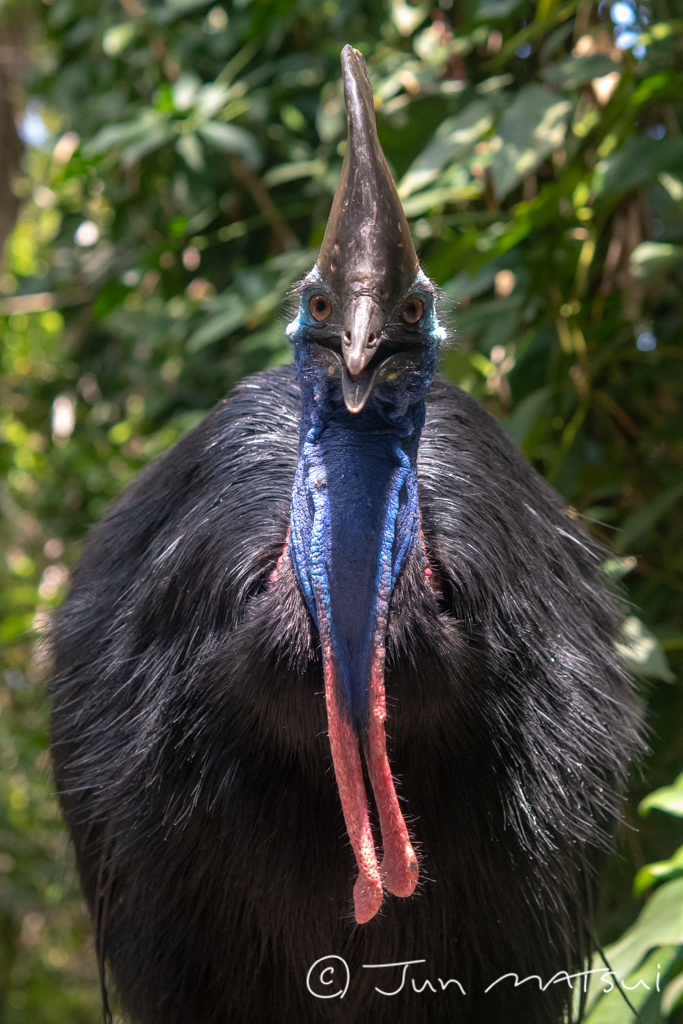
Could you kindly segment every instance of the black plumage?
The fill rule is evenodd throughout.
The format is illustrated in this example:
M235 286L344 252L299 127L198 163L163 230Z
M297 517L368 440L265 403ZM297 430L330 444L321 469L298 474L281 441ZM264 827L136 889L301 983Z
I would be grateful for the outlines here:
M389 897L374 920L356 925L349 900L355 861L346 837L327 739L319 639L290 565L273 574L286 541L299 444L299 387L292 367L248 377L192 431L137 478L93 531L55 626L52 737L55 778L94 922L98 952L131 1019L142 1024L275 1024L297 1021L493 1024L559 1024L570 1000L567 982L488 985L509 971L549 981L561 971L578 972L589 949L597 874L612 834L628 765L638 748L638 706L612 648L621 614L599 571L605 555L477 402L441 378L431 387L417 461L420 508L431 578L414 549L391 596L387 644L388 741L391 763L420 861L420 884L411 898ZM311 964L332 954L349 964L350 982L344 998L316 999L305 984ZM339 991L344 965L334 960L335 974L308 980L318 995ZM397 996L380 995L399 987L402 968L363 968L413 960Z

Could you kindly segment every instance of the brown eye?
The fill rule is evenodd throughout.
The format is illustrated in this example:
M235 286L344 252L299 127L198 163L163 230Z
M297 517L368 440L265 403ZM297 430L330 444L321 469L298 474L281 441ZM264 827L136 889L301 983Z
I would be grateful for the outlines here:
M319 294L313 296L309 302L309 309L314 319L319 322L329 319L332 312L332 305L329 299L325 295Z
M416 297L409 297L403 304L400 311L400 315L403 320L410 324L414 324L418 322L422 316L424 308L422 301Z

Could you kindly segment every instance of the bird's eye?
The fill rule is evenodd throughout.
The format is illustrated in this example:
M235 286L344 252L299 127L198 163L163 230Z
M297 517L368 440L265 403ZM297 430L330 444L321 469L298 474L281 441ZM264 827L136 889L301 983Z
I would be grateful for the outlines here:
M332 312L332 305L328 297L321 294L316 294L309 301L309 309L314 319L319 322L327 320L330 316Z
M418 298L413 296L407 299L403 304L400 311L400 315L403 320L410 324L414 324L418 322L422 316L424 308L422 301Z

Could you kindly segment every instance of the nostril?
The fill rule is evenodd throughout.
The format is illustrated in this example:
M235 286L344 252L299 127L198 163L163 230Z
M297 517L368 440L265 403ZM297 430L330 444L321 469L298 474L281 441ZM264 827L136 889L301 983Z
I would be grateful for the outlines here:
M345 341L350 342L351 340L351 334L349 330L346 330L345 333L344 338L345 336Z
M376 334L372 333L368 336L367 343L370 344L370 345L374 343L376 339Z

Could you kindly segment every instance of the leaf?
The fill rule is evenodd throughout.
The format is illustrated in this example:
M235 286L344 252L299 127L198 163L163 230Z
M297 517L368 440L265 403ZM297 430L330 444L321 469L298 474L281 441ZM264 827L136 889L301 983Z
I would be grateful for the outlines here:
M238 154L242 156L247 167L253 169L261 163L261 156L259 148L253 135L247 130L237 126L214 121L207 121L198 128L198 133L208 142L216 148L224 152Z
M638 968L626 975L616 969L609 949L605 951L607 960L614 969L618 978L611 977L607 968L602 969L600 958L596 956L593 961L593 969L597 969L591 980L589 1004L593 1009L584 1020L584 1024L636 1024L637 1019L624 998L624 993L636 1011L642 1011L651 999L657 1000L657 976L663 976L678 955L678 950L673 946L655 949ZM595 992L599 997L596 1006L596 997ZM607 994L601 994L607 989Z
M277 165L269 169L263 176L263 181L269 188L284 183L306 177L321 177L327 169L327 165L325 161L318 159L314 160L301 161Z
M626 549L644 533L658 522L683 494L683 482L655 496L653 500L642 506L625 520L620 534L614 546L618 552Z
M643 678L655 678L669 683L675 682L676 677L670 670L666 656L659 641L636 615L631 615L624 620L619 638L615 643L615 649L624 667L634 675Z
M129 21L116 25L112 26L104 32L102 39L102 49L109 57L115 57L125 49L133 40L137 35L139 30L138 25L134 22Z
M208 345L231 334L236 328L242 325L247 314L247 309L245 304L239 296L233 294L228 297L224 308L214 316L209 319L190 336L186 343L186 350L188 354L193 354Z
M108 126L100 130L95 136L84 148L86 155L97 154L144 139L150 131L154 131L161 122L167 122L166 116L155 110L147 109L136 120Z
M446 203L468 200L478 198L483 190L482 183L469 179L467 172L462 168L463 182L440 188L420 192L402 202L407 217L417 217Z
M159 25L164 25L169 24L178 18L200 8L207 6L213 0L166 0L166 3L161 7L153 8L147 12L147 16Z
M667 273L683 261L683 247L667 243L647 241L639 244L631 253L629 259L629 272L634 278L647 280Z
M514 295L507 298L495 298L489 301L477 303L468 308L457 313L455 319L456 330L462 334L474 334L489 327L493 320L501 319L506 322L514 321L514 314L519 308L521 301L521 296Z
M453 302L459 302L466 298L474 298L486 291L492 286L496 274L500 268L496 262L486 265L475 277L471 276L467 270L463 270L444 285L442 290L446 298Z
M675 875L683 874L683 845L674 854L669 860L657 862L646 865L637 872L634 882L634 893L639 894L659 882Z
M683 182L666 172L663 172L658 175L659 182L667 191L673 201L678 203L683 200Z
M683 996L683 973L679 973L676 978L667 985L663 992L660 1009L663 1016L668 1017L671 1013L680 1003Z
M430 4L421 4L416 6L410 5L403 0L392 0L391 7L391 19L401 35L407 37L412 35L426 17L430 8Z
M471 103L458 115L447 119L442 123L432 139L418 157L413 162L399 184L398 189L399 196L403 199L434 181L447 163L461 159L491 129L493 122L492 108L487 100L476 100Z
M638 809L640 814L647 815L651 809L658 809L683 818L683 773L681 773L672 785L660 788L647 795L640 803Z
M194 72L183 72L174 83L171 90L172 101L175 109L181 113L190 109L201 84L201 79Z
M626 140L613 156L597 165L596 187L599 192L617 191L622 192L630 190L654 178L662 172L683 170L683 138L673 138L667 137L656 141L646 136L635 136Z
M140 140L126 147L121 154L121 162L124 167L131 167L138 163L148 154L171 142L174 136L168 123L162 123L150 128Z
M210 118L224 105L228 96L228 86L223 83L212 82L205 85L198 89L194 99L194 105L196 109L203 117Z
M637 559L632 556L621 557L615 556L605 561L601 567L603 572L613 581L618 582L634 569L637 564Z
M657 889L646 903L637 920L624 934L620 939L605 950L606 956L613 970L619 978L626 978L636 969L650 951L657 947L683 945L683 878L666 883Z
M105 316L118 305L123 302L130 292L130 288L125 286L119 280L113 280L108 282L100 292L99 296L93 306L93 314L96 319L101 319Z
M533 83L523 87L510 107L503 116L498 127L498 134L503 143L491 162L491 169L496 199L502 199L525 177L537 167L550 152L563 144L571 103L542 85Z
M544 387L528 395L518 403L510 417L499 421L500 425L508 436L518 447L522 448L525 441L536 421L546 408L552 395L552 388Z
M217 203L211 203L209 206L199 211L189 220L184 224L184 230L180 232L189 235L195 234L201 231L206 227L218 216L220 208Z
M504 18L522 4L522 0L482 0L478 8L475 16L477 20L484 20L494 18Z
M613 61L605 55L597 53L587 56L570 58L555 64L550 65L541 71L541 77L550 85L561 89L572 90L578 88L595 78L602 77L615 71L621 73L622 69L621 64Z
M201 172L205 166L204 155L201 146L197 137L193 132L188 134L184 134L179 137L175 147L178 152L183 158L189 167L196 172Z

